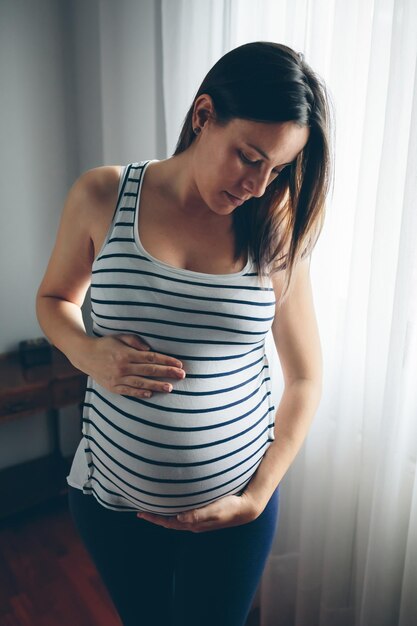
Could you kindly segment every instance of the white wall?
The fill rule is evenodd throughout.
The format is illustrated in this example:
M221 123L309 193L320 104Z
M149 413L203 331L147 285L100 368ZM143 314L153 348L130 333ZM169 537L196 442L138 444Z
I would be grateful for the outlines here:
M83 171L105 164L119 164L151 158L165 158L161 89L160 2L151 0L115 2L104 0L0 0L0 189L1 197L0 220L0 320L0 352L15 350L20 340L44 335L36 319L35 297L53 247L61 211L70 186ZM0 469L47 454L51 448L45 417L41 415L0 423ZM61 438L63 454L70 455L79 440L79 416L75 406L61 411ZM88 295L83 307L86 329L90 332ZM122 78L127 72L132 77L129 83Z

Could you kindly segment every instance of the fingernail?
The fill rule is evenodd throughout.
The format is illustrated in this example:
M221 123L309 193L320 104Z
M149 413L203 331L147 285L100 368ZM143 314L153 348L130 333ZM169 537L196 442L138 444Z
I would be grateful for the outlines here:
M168 384L165 384L163 387L164 390L167 391L172 391L172 386Z

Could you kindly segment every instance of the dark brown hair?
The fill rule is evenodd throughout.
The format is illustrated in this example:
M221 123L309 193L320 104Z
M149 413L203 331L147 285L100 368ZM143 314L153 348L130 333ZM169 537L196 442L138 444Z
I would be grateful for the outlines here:
M192 122L195 100L203 93L212 97L216 123L225 126L234 118L266 123L293 122L300 126L308 126L310 130L307 143L296 159L281 172L267 188L262 197L253 197L233 211L233 225L236 236L235 261L239 259L245 250L252 255L257 272L262 279L274 272L285 270L285 285L279 301L279 305L289 289L294 266L299 259L311 254L323 227L326 199L333 176L331 129L332 110L329 95L323 80L305 61L303 55L284 45L273 42L259 41L239 46L228 52L217 61L204 78L185 117L174 155L181 153L189 147L196 137L193 131Z

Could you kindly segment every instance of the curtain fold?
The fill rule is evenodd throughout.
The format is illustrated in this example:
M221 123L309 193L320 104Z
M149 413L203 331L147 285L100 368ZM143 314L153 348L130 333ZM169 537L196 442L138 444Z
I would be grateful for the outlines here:
M312 257L311 274L324 358L324 384L322 401L305 444L282 482L279 527L260 587L261 626L411 626L417 623L417 507L416 503L417 395L415 380L417 369L417 206L416 66L417 48L417 4L412 0L352 0L349 4L328 0L229 1L207 2L162 0L163 76L164 109L169 157L173 152L182 122L205 72L226 52L244 42L273 39L304 53L307 61L326 81L334 105L336 124L334 191L328 201L326 223ZM282 375L271 334L267 343L276 406L282 389Z

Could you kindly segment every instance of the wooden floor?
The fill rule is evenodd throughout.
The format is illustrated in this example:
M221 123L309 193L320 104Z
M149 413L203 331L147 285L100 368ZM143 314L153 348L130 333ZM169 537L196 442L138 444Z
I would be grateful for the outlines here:
M0 522L0 626L122 626L104 585L78 536L68 510L66 495L32 509L29 513L16 515ZM258 626L259 618L256 612L252 612L245 626Z
M4 520L0 524L0 626L121 626L121 622L103 585L85 549L78 536L68 510L66 498L62 497L31 510L30 514L20 514Z

